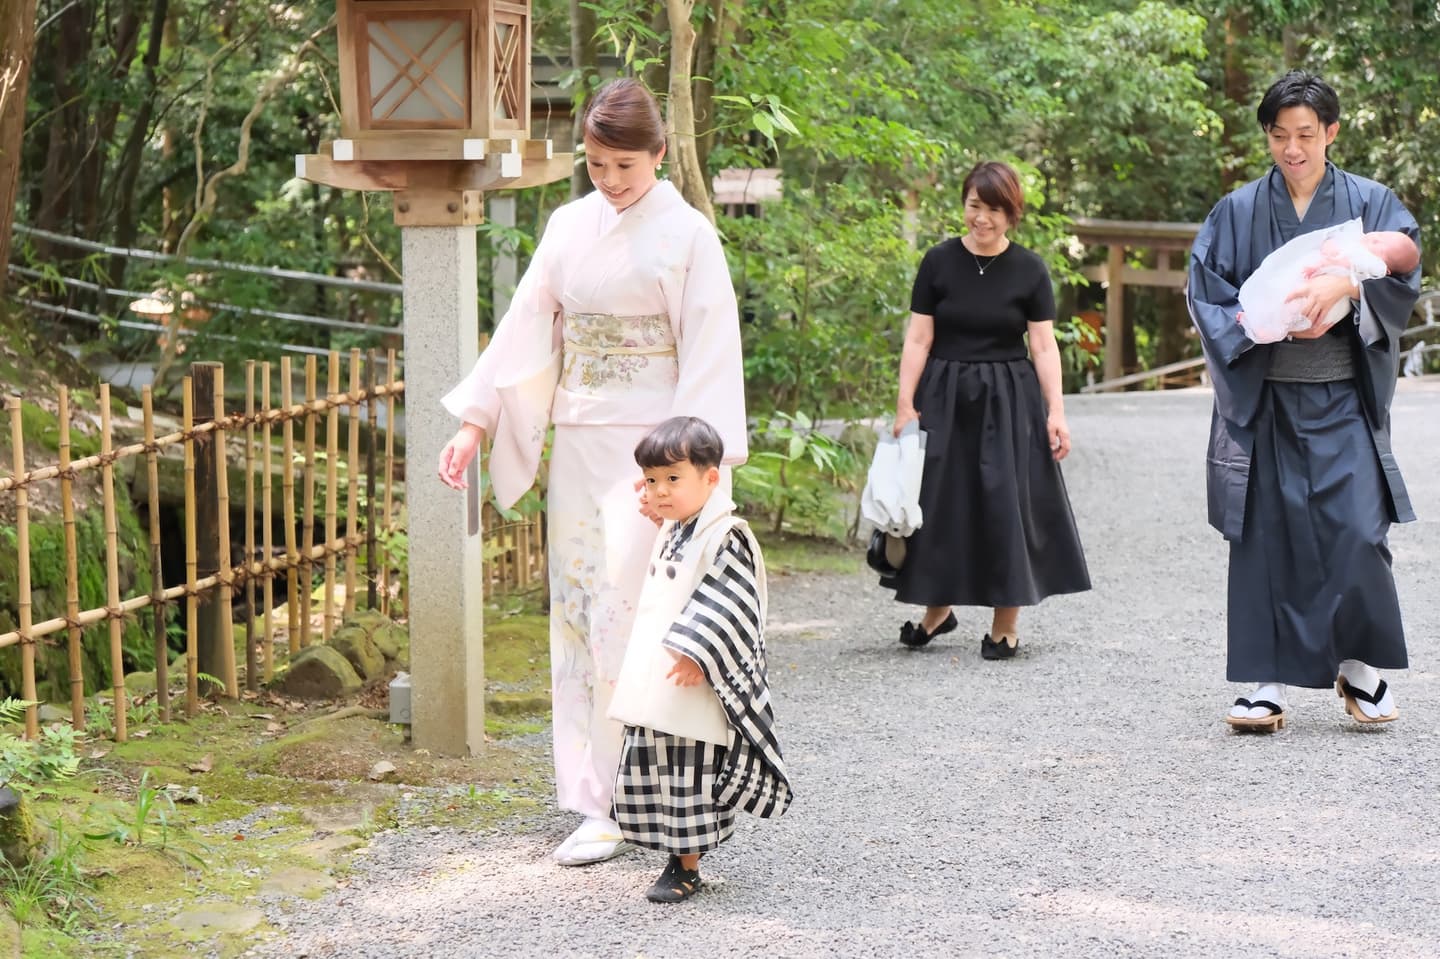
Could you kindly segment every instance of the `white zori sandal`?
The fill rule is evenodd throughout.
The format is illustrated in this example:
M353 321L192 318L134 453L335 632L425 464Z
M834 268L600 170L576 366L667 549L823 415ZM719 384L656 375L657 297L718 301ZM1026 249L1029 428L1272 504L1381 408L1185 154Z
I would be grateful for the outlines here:
M1231 711L1226 717L1226 723L1238 731L1265 733L1274 733L1285 726L1285 709L1274 702L1262 699L1250 700L1242 697L1236 699ZM1248 713L1257 710L1267 710L1269 714L1253 716Z

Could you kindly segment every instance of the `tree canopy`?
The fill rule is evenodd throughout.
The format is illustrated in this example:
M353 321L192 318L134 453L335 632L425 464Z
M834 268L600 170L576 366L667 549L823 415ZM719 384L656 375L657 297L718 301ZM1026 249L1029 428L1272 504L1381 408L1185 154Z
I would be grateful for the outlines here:
M637 74L668 101L674 77L690 72L695 150L684 159L708 177L725 168L779 167L784 199L719 219L746 316L747 363L754 397L791 411L856 412L888 408L913 269L924 247L959 228L962 175L980 158L1010 160L1026 177L1028 211L1017 238L1044 254L1059 282L1073 282L1084 255L1068 229L1074 216L1197 222L1224 191L1262 172L1270 162L1253 113L1261 91L1286 68L1301 67L1324 75L1342 96L1342 131L1331 153L1338 164L1393 187L1432 236L1440 222L1439 12L1433 4L1376 1L1088 0L1065 4L1020 0L673 0L536 0L535 61L560 65L577 103L608 68ZM393 281L400 256L387 198L331 190L293 179L293 158L338 133L334 4L117 0L101 5L38 0L16 195L17 223L112 245ZM114 319L126 301L55 286L59 273L119 289L201 285L208 300L385 323L397 322L394 302L165 267L147 267L21 235L10 260L31 273L11 275L10 287L44 299L88 296L87 309ZM526 191L515 230L487 226L486 259L504 241L530 249L550 208L570 195L564 186ZM212 329L246 338L314 337L313 345L350 345L360 333L301 333L280 321L239 314L214 318ZM1152 360L1172 307L1143 296L1132 305L1141 360ZM98 340L79 327L64 334L118 350L154 347L110 326ZM694 59L676 64L671 17L689 18ZM1434 241L1424 253L1427 272L1440 265ZM1076 299L1062 297L1062 334ZM1171 355L1195 349L1172 337Z

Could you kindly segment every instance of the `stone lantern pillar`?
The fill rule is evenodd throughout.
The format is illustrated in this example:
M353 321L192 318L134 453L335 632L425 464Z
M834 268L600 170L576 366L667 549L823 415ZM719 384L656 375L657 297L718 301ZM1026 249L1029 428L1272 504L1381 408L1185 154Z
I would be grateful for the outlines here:
M484 742L483 606L478 471L472 468L469 498L464 505L436 477L437 457L457 425L440 404L440 397L472 367L478 351L476 227L483 219L484 191L521 188L564 179L572 173L573 155L553 153L552 141L530 139L530 2L523 0L338 0L341 138L323 143L319 154L297 156L297 177L336 188L393 192L395 221L402 229L406 438L413 742L444 755L475 755Z

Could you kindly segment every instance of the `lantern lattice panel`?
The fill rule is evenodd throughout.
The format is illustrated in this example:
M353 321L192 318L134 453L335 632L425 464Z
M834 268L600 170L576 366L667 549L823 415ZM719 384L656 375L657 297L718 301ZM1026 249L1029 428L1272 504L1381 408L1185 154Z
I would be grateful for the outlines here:
M468 16L462 12L424 16L389 15L382 17L369 16L361 18L362 32L368 43L362 66L367 72L369 93L364 104L369 126L375 129L424 126L440 129L466 129L470 122L472 92L469 69L471 29Z

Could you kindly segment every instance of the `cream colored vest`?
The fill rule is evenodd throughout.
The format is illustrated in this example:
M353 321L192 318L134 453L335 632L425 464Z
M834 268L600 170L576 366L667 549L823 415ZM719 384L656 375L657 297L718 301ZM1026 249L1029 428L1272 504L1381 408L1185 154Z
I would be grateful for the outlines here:
M740 526L748 535L748 524L733 515L734 503L719 490L711 495L702 511L693 536L680 551L680 560L660 558L673 525L667 524L656 539L642 588L636 618L608 714L610 718L624 723L723 746L729 742L729 722L713 689L706 683L682 688L666 677L680 656L661 645L710 567L729 530ZM763 607L766 591L762 566L757 568L757 579Z

